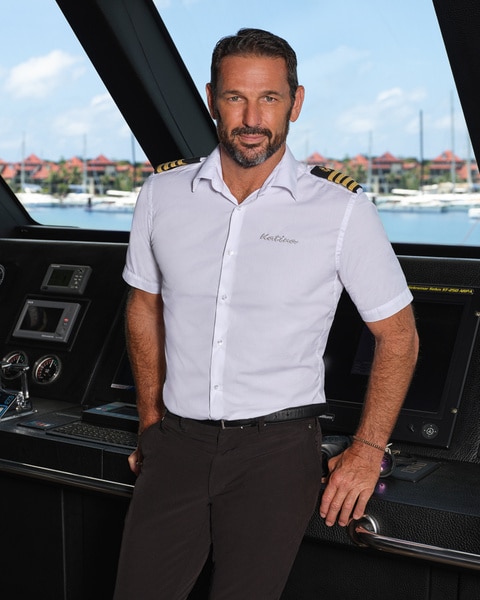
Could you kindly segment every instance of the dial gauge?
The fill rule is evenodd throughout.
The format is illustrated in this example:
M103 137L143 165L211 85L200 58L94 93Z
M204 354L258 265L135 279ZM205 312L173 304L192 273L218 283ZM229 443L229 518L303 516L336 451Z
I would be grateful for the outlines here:
M57 380L61 371L61 361L56 355L46 355L37 360L33 367L32 374L33 379L36 383L45 385L50 384Z
M6 362L12 364L17 364L28 365L28 359L26 353L22 351L12 351L5 356L2 360L2 362ZM20 370L8 368L3 368L2 376L4 379L9 380L14 379L20 375Z

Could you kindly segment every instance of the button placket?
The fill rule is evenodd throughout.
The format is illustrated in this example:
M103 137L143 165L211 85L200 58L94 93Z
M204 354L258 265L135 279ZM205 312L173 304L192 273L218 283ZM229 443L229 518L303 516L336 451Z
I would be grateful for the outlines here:
M228 342L228 332L230 320L230 301L236 273L236 260L240 244L240 238L244 215L244 208L239 206L233 210L230 218L229 229L223 254L216 303L216 312L213 339L210 373L210 418L217 419L223 417L223 380Z

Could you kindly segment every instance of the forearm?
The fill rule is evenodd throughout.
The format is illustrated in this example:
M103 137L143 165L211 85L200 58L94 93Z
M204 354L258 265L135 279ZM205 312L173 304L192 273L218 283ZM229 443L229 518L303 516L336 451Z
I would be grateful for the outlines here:
M390 339L386 340L381 338L377 340L374 359L372 367L361 420L356 433L357 437L383 447L387 444L395 424L413 375L418 351L418 342L414 327L410 326L399 330L394 343Z
M365 508L378 480L383 452L395 423L409 385L415 365L418 351L418 340L411 306L407 307L392 317L376 323L370 323L369 327L375 337L376 345L375 354L361 420L352 444L341 454L330 459L329 466L330 473L327 486L323 494L320 509L320 513L327 525L333 525L338 517L338 524L345 526L351 517L359 518L363 515Z
M165 356L165 336L163 318L163 307L161 296L146 293L139 290L131 290L126 310L126 335L128 352L136 387L136 399L139 416L139 433L163 417L164 409L162 394L166 371Z

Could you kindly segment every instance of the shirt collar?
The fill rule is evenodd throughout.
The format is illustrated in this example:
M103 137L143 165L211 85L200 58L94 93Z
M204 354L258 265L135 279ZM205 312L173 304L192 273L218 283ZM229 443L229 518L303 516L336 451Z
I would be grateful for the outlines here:
M199 182L203 179L210 180L214 189L220 189L223 184L221 171L220 150L218 145L206 158L202 163L192 183L192 191L195 192Z
M284 155L278 165L276 166L269 179L269 181L265 182L273 187L281 187L287 190L295 201L297 200L297 176L298 162L293 155L288 146L287 145Z
M263 187L281 187L288 190L294 200L297 201L297 162L287 145L284 155L279 163L267 179ZM195 192L199 182L203 179L210 180L214 189L221 190L224 185L221 169L220 150L218 145L212 152L203 162L192 183L192 191Z

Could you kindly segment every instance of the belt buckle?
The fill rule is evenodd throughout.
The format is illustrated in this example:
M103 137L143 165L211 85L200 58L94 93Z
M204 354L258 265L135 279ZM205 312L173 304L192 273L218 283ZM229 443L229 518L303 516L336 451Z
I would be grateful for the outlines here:
M239 429L243 429L247 426L249 425L245 424L233 424L236 422L223 419L220 420L221 429L225 430L228 429L235 429L233 428Z

